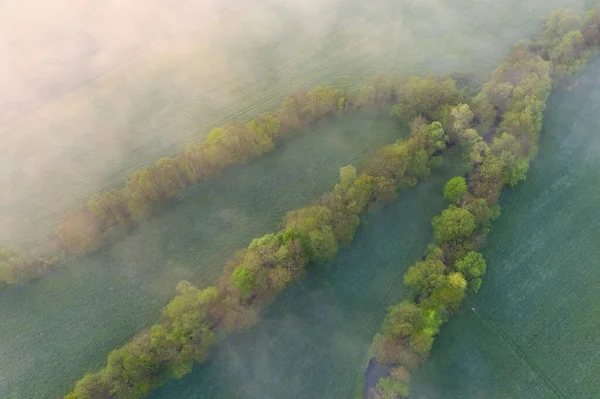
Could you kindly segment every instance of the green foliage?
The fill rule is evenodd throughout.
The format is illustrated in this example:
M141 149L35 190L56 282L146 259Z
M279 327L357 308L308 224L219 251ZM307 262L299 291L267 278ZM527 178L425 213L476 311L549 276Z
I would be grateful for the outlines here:
M23 253L13 248L4 248L0 250L0 285L13 284L19 283L22 279L20 275L26 272L31 266L33 264L33 260Z
M416 304L406 301L405 301L389 308L384 320L382 329L384 336L398 340L404 339L410 337L416 326L420 321L422 317L422 311Z
M449 131L453 140L460 140L460 134L471 127L473 122L475 115L468 104L458 104L457 106L453 107L450 111L451 118L452 122L451 128Z
M481 278L486 270L486 263L482 255L478 252L471 251L463 258L461 260L457 261L455 267L465 277L469 283L469 287L473 292L477 292L481 284Z
M428 259L421 262L417 262L415 265L410 267L404 276L404 284L412 288L418 296L428 296L436 289L443 285L446 281L445 266L441 260L437 259Z
M386 106L392 103L396 96L395 91L395 82L382 75L379 75L365 82L365 84L360 89L354 105L357 108L362 109L364 108L369 109Z
M434 218L432 222L435 238L440 243L463 240L469 238L475 229L475 218L467 209L454 206L456 205L452 205L443 211L441 215Z
M376 387L378 391L379 397L382 399L395 399L404 398L408 397L409 393L409 387L400 381L392 377L387 377L379 380Z
M578 30L568 32L553 48L547 50L549 58L553 63L553 73L560 77L566 77L581 72L591 56L591 52L585 48L585 42L583 34Z
M409 120L418 116L425 116L432 119L436 110L443 105L453 105L459 102L460 98L460 94L456 87L454 80L438 78L431 75L424 78L412 77L400 84L396 95L398 99L398 103L397 112L405 118Z
M91 374L87 374L76 383L73 393L66 396L65 399L69 398L69 395L75 399L109 399L113 396L109 393L109 388L104 373L95 373Z
M444 308L453 310L458 308L463 298L464 298L467 286L467 282L463 275L459 272L455 272L448 275L446 282L444 285L437 289L432 294L432 303L437 306L441 306Z
M400 184L414 184L431 162L434 153L443 148L446 138L440 123L417 123L411 137L387 147L376 155L369 172L358 175L355 167L347 166L340 169L340 181L331 192L323 197L321 204L298 209L287 213L282 230L255 239L228 264L218 285L201 291L186 282L181 282L177 288L178 294L164 309L161 322L110 354L105 368L79 382L71 395L97 395L101 397L138 398L144 396L168 378L179 378L190 372L194 362L203 361L214 342L218 331L240 330L256 322L259 309L293 281L305 268L309 262L320 262L332 259L339 249L339 243L349 243L360 222L358 215L370 205L391 198ZM424 315L419 307L398 310L389 317L388 339L394 340L403 339L403 327L407 329L406 343L416 348L408 352L416 361L425 356L437 331L434 327L439 317L428 311ZM134 193L143 200L161 201L161 188L178 179L178 171L184 170L186 175L197 173L202 169L185 169L194 162L183 168L171 160L162 160L157 169L146 169L125 187L128 193ZM277 125L269 121L271 116L263 115L261 121L252 121L247 129L234 125L213 131L207 143L190 150L209 155L210 148L225 148L226 152L236 148L244 148L250 142L242 140L243 132L254 131L266 136L276 135ZM294 96L294 104L304 103L302 114L328 112L328 99L332 92L325 87L311 92L310 97ZM115 221L105 197L95 200L94 209L106 220ZM437 287L432 276L426 283L420 283L429 292ZM443 269L441 258L432 255L427 262ZM128 211L133 216L137 213L128 202Z
M458 176L449 180L444 187L444 197L448 200L455 203L459 202L467 191L467 187L466 180L462 177Z
M255 280L253 276L247 268L243 266L238 266L233 272L231 276L231 280L233 284L240 292L245 299L249 298L252 294L254 290L255 284Z
M338 100L337 105L338 114L341 115L345 112L345 99L344 97L340 97Z
M465 202L463 207L467 209L474 215L476 224L479 228L488 229L491 225L491 221L497 219L500 215L500 207L497 205L492 205L490 206L486 200L482 198L475 198L470 195Z
M552 40L561 37L570 32L581 28L582 24L581 18L574 13L573 10L565 9L562 9L553 11L542 27L541 36L543 40Z
M335 188L345 192L349 189L350 185L355 181L357 177L357 173L356 169L351 165L347 165L347 166L340 168L340 183Z
M308 100L304 110L310 117L311 120L334 114L339 108L338 100L341 98L341 93L337 90L330 87L317 86L307 92Z
M338 252L338 243L331 227L332 226L324 226L323 228L309 232L310 245L312 253L311 260L318 261L325 261L332 260Z
M9 247L0 249L0 286L23 283L36 277L55 264L57 260L56 258L48 259L35 259L18 249Z

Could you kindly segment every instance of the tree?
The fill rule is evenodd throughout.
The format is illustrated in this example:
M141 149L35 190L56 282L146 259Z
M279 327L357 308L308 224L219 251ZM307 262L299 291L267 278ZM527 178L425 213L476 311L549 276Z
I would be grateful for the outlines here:
M280 108L279 113L279 118L281 122L281 128L282 132L286 132L290 130L298 129L302 126L302 122L298 105L294 98L288 97L283 102Z
M104 373L95 373L87 374L77 382L71 396L77 399L110 399L114 396L110 394L108 385Z
M470 237L476 226L474 216L466 209L452 205L443 211L441 215L434 218L432 223L436 240L441 243L464 240Z
M310 117L310 121L329 115L334 114L338 108L338 100L341 96L341 93L337 90L330 87L317 86L307 92L308 100L304 110Z
M382 399L397 399L404 398L408 397L409 393L409 388L406 384L391 376L389 377L380 379L377 383L376 387L377 391L377 395Z
M410 337L412 334L416 326L420 322L422 315L422 311L417 305L408 301L403 301L396 305L390 307L384 319L382 331L385 337L397 341L401 341Z
M457 106L453 107L451 111L451 115L453 119L452 129L455 134L456 138L458 133L470 127L473 119L475 115L471 110L468 104L458 104Z
M265 136L272 139L279 137L281 134L281 123L279 119L274 113L268 112L260 115L256 118L252 120L247 124L250 129L258 134Z
M513 135L506 133L502 133L501 137L496 137L493 142L491 148L492 153L497 156L504 166L503 177L504 182L509 184L512 186L516 185L519 181L524 180L529 166L529 160L524 156L521 144L517 141Z
M477 292L481 284L481 277L486 271L486 263L481 253L470 251L465 257L456 262L455 268L468 280L469 287L473 292Z
M585 42L583 34L578 30L573 30L564 35L556 45L548 49L548 56L553 65L553 72L560 78L565 77L580 72L587 63L592 53L585 48Z
M467 186L466 181L463 177L458 176L449 180L444 187L444 197L448 200L455 203L459 202L463 197L467 190Z
M336 189L340 189L341 191L346 192L352 183L356 180L357 176L357 172L355 167L351 165L348 165L341 168L339 173L340 175L340 183L336 185Z
M410 267L404 276L404 281L405 285L409 286L420 296L428 296L436 289L444 284L446 280L444 263L437 259L429 259L418 263Z
M492 204L497 201L501 188L504 182L504 177L503 173L505 168L503 161L498 157L490 153L484 160L477 170L476 174L473 178L473 193L475 197L485 199L488 203Z
M436 290L432 295L432 299L433 303L439 304L446 308L453 310L458 308L461 302L464 297L467 286L467 282L463 275L459 272L455 272L448 275L446 284Z
M491 225L491 221L497 219L500 215L500 208L498 205L494 205L490 206L486 200L482 198L475 198L469 195L462 206L470 211L473 215L478 228L488 229Z
M315 261L328 261L333 259L337 253L339 249L338 243L330 225L326 225L319 229L309 232L310 245L312 254L311 255L311 259Z
M235 288L239 290L243 298L247 299L253 294L255 285L255 278L246 267L242 266L238 266L234 270L231 275L231 281Z
M410 161L410 150L404 141L397 141L396 143L382 147L373 157L370 161L368 169L368 173L373 176L390 178L399 181L401 181L408 166Z
M561 10L557 10L552 13L546 21L542 29L542 38L547 41L551 41L557 38L559 38L572 31L580 29L582 24L581 18L575 14L572 10L567 10L563 9Z
M460 96L455 84L454 80L438 78L431 75L425 78L411 77L400 85L397 91L398 102L396 112L409 120L417 116L425 116L431 118L432 114L443 104L452 105L458 102Z
M350 186L346 194L346 202L349 211L355 214L362 212L371 200L375 190L374 177L366 173L362 173Z
M14 248L2 248L0 251L0 286L8 284L16 284L28 278L31 274L35 272L32 267L34 265L34 261L24 253Z
M87 209L82 210L69 213L63 217L55 231L53 238L57 245L69 253L81 253L94 251L99 248L103 240L104 227L101 220Z

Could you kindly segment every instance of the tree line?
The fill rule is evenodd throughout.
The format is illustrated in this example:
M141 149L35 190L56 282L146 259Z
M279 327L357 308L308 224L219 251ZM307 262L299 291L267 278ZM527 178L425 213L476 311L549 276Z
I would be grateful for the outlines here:
M180 378L191 371L193 364L205 360L211 347L228 333L245 329L257 322L260 310L273 301L276 295L305 273L309 265L332 259L341 247L351 241L360 222L360 214L367 208L380 207L393 200L400 188L414 185L441 164L441 153L450 141L442 123L432 120L434 116L443 115L458 103L465 100L464 92L458 89L453 80L430 76L425 78L411 78L399 89L390 88L383 94L374 89L361 90L363 96L383 102L396 103L393 112L413 119L410 136L382 148L376 152L361 174L351 165L340 168L340 179L331 192L325 194L317 204L288 212L279 231L253 240L247 248L238 252L227 263L216 285L200 290L184 280L177 287L178 295L164 307L159 322L136 336L129 342L109 354L106 366L99 371L85 375L64 399L141 398L170 378ZM437 87L445 89L435 96L427 95ZM404 89L411 93L411 97L402 96Z
M277 138L307 126L319 119L353 110L379 108L393 104L399 94L402 100L398 105L406 116L416 115L415 110L422 106L427 115L436 110L427 108L441 101L445 101L444 96L452 95L455 84L431 78L404 81L383 76L377 76L370 79L360 88L343 90L326 86L317 86L305 92L295 93L285 99L277 110L264 113L247 123L233 122L223 127L214 128L203 142L189 145L181 156L174 158L162 158L153 166L147 167L133 173L123 187L112 189L91 198L85 207L67 214L60 220L51 238L54 243L66 253L86 253L98 249L105 240L110 229L118 226L129 227L148 216L151 212L174 196L178 191L202 180L216 176L229 166L246 162L274 149ZM441 88L438 83L452 86Z
M307 126L319 119L358 110L372 110L394 106L392 112L409 120L421 112L432 119L442 119L448 112L448 106L438 107L438 105L466 95L467 87L464 83L459 91L453 79L441 79L433 77L401 79L391 76L378 75L368 79L360 87L339 89L328 86L317 86L305 92L294 93L285 99L277 110L264 113L247 123L234 122L222 127L213 129L203 142L190 144L181 156L174 158L162 158L153 166L134 172L123 187L110 189L91 198L83 208L68 213L62 217L50 238L64 254L85 254L99 249L114 228L130 228L146 217L181 190L204 179L215 177L229 166L246 162L273 150L277 139L282 136ZM11 256L11 261L0 263L0 285L23 283L40 275L56 263L58 258L51 255L31 262L32 256L17 248L0 249L8 254L18 252L20 256Z
M545 106L552 87L570 82L583 68L591 57L598 53L600 41L600 15L593 10L581 18L569 10L561 10L553 13L545 22L536 40L527 41L515 46L506 61L496 68L470 105L462 104L453 109L454 128L473 170L466 178L457 176L446 183L443 194L450 205L432 220L434 238L424 258L409 268L404 276L404 283L410 290L410 295L388 309L380 332L375 336L373 344L378 362L393 365L388 377L380 379L372 394L379 398L394 399L408 397L411 371L420 365L429 355L434 339L441 327L458 308L468 291L475 293L479 290L487 265L479 249L483 244L492 222L500 213L498 201L501 190L506 185L512 186L525 179L530 162L537 152Z

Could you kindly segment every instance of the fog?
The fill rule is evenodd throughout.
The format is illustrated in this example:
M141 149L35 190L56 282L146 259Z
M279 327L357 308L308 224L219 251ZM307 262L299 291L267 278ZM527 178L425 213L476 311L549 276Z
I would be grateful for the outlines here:
M524 11L514 16L507 4L466 0L458 2L405 0L392 2L372 2L311 0L299 2L289 0L174 2L161 1L51 2L28 0L2 2L0 16L0 54L5 61L0 67L3 94L0 102L1 142L0 245L14 244L42 246L60 215L85 203L93 193L122 184L131 172L157 160L161 156L181 153L186 143L206 136L211 128L232 119L246 119L276 106L285 95L318 83L335 84L348 75L353 82L373 73L391 71L404 75L465 70L485 75L515 40L535 30L542 16L559 6L560 2L509 2ZM569 6L579 6L585 1L574 1Z
M0 3L0 38L0 53L4 61L0 66L0 81L3 91L0 101L0 124L7 124L41 106L135 58L145 52L152 51L152 46L194 27L195 23L214 15L235 1L183 1L173 2L157 0L144 1L134 0L125 2L114 0L103 1L81 0L76 1L8 0Z

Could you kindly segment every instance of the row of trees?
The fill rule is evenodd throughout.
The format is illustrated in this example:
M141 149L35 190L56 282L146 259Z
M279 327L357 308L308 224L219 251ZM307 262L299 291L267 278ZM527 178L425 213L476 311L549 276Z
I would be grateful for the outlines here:
M387 108L397 103L391 111L408 120L421 114L432 120L447 113L450 103L457 102L465 96L465 89L457 90L454 80L433 77L401 79L380 75L369 79L361 87L341 90L329 87L318 86L305 92L296 93L285 99L278 110L263 114L247 123L232 123L222 128L214 128L202 143L190 144L182 156L175 158L161 158L155 166L145 168L134 173L123 187L106 191L91 198L85 207L67 214L61 218L51 238L54 243L67 254L92 252L98 249L109 235L111 229L117 227L129 227L144 218L161 204L167 201L180 190L203 179L214 177L229 166L247 161L272 150L278 137L306 126L320 118L362 109ZM42 260L17 262L12 255L12 262L4 262L0 272L0 284L13 284L25 282L40 274L57 261L49 256ZM4 248L5 253L22 252L11 248ZM20 259L32 259L27 255L22 253Z
M202 143L189 145L182 156L175 158L161 158L156 165L135 172L122 188L109 190L90 199L85 207L66 215L60 220L52 238L56 245L67 253L86 253L98 249L104 241L110 228L121 226L131 226L147 216L160 205L167 201L180 190L201 180L215 176L231 165L239 164L260 156L272 150L278 137L306 126L318 119L354 110L387 107L398 102L393 111L409 120L420 114L433 120L447 112L448 104L459 101L462 96L453 79L441 79L431 76L425 79L413 78L406 80L377 76L370 79L361 88L340 90L330 87L318 86L305 92L296 93L285 99L277 111L264 113L247 123L233 122L224 127L213 129Z
M486 270L485 260L477 250L481 247L494 219L499 216L498 199L503 185L513 186L525 178L530 162L537 152L537 144L542 126L543 112L553 83L566 81L581 70L592 54L597 53L600 38L597 13L589 13L584 21L569 11L557 11L544 24L539 41L524 43L514 48L507 60L498 67L473 101L471 106L462 104L452 109L453 127L473 169L468 178L454 177L444 187L444 197L452 204L432 220L435 241L430 245L425 258L409 268L404 277L404 284L410 288L410 296L388 309L381 331L373 338L378 362L394 365L389 376L380 380L374 393L381 398L396 399L409 396L410 371L428 357L435 337L441 326L459 306L467 291L477 292L481 285L481 279Z
M60 220L53 238L56 244L67 253L77 253L93 251L101 245L105 238L107 229L117 226L130 226L147 216L153 209L167 201L183 188L204 179L215 176L231 165L243 163L272 150L278 137L290 131L304 126L320 118L335 114L345 102L340 91L329 87L318 86L304 93L298 93L287 98L278 111L265 113L247 123L234 122L222 127L213 129L203 142L189 145L182 156L175 158L162 158L153 166L134 172L122 188L109 190L90 199L86 207L68 214Z
M380 75L367 80L360 88L339 90L329 87L318 86L306 92L296 93L285 99L277 111L265 113L245 124L236 122L221 128L215 128L201 144L190 144L182 156L175 158L161 158L156 165L135 172L122 188L109 190L90 199L85 207L62 216L51 238L53 242L67 254L93 252L101 246L112 228L132 226L182 189L200 180L216 176L227 167L259 156L273 149L277 138L294 130L304 127L320 118L355 110L385 108L392 106L400 99L399 104L393 107L392 112L408 120L420 114L432 120L446 113L450 103L459 101L464 95L464 90L457 90L454 80L433 77L400 79ZM4 284L23 282L40 273L57 260L49 258L43 261L36 261L27 266L13 262L2 270ZM6 248L0 250L9 252L17 250ZM21 258L30 258L24 254Z
M413 184L430 173L431 168L440 165L439 152L445 148L448 138L440 122L430 122L424 107L421 112L413 110L406 114L419 115L412 124L410 137L387 146L378 151L361 174L352 166L341 167L339 183L316 204L288 212L279 231L253 240L247 248L239 252L226 264L223 274L215 286L199 290L186 281L179 283L177 296L164 308L160 322L135 337L129 342L109 355L106 367L81 379L66 399L141 398L169 378L180 378L191 370L193 363L203 361L212 345L225 333L244 329L256 322L261 309L293 281L302 276L309 264L333 259L340 246L350 242L360 222L359 215L367 208L380 206L394 199L399 188ZM413 79L412 83L436 82L437 78L429 77L424 79ZM380 102L383 95L372 91L368 95ZM427 110L434 112L446 105L441 98L436 107ZM453 85L453 100L461 97Z

